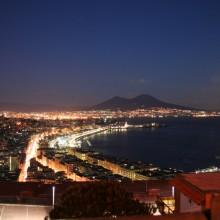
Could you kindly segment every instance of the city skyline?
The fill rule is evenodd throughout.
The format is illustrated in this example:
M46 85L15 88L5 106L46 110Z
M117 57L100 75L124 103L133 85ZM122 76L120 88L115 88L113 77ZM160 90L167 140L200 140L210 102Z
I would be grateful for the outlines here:
M131 97L142 94L149 94L165 101L181 105L207 109L220 109L220 67L219 63L220 35L219 25L220 21L219 9L220 5L218 1L165 1L104 1L64 1L24 1L1 1L0 6L1 29L0 44L0 57L1 62L0 69L0 102L49 105L64 106L86 106L96 104L114 96Z

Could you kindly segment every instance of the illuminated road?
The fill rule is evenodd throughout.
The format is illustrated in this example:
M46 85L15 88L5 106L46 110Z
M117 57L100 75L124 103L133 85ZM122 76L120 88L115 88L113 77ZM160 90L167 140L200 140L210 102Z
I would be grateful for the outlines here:
M25 151L26 157L20 173L18 180L20 182L25 182L27 177L27 172L28 168L30 165L30 161L31 159L36 157L37 155L37 150L39 146L39 142L45 138L46 137L52 135L61 134L61 133L66 131L64 128L61 132L59 129L53 129L50 131L46 131L42 133L38 134L32 136L28 144L26 152Z
M35 135L31 137L31 139L28 144L26 152L26 156L25 161L19 176L19 182L24 182L26 180L27 176L27 172L28 168L30 165L30 160L34 157L36 156L37 149L39 145L39 141L45 136L42 134L37 134L39 135Z

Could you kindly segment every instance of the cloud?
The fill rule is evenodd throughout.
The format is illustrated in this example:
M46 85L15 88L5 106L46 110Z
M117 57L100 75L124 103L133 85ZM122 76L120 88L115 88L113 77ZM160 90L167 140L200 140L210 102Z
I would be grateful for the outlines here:
M151 84L152 81L151 80L147 80L143 78L137 78L139 79L134 79L130 80L130 83L133 84L143 85L147 85Z
M220 74L215 74L217 75L213 75L210 80L211 84L215 84L214 85L218 84L219 86L220 82Z

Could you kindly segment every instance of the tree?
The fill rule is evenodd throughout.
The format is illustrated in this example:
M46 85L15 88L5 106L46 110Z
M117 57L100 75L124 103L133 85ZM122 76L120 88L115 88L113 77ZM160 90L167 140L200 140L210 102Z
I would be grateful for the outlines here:
M89 182L87 183L75 184L68 189L66 191L61 197L60 201L51 212L50 215L51 218L67 218L90 217L96 217L118 215L116 216L131 215L140 215L149 214L149 207L135 200L133 200L132 195L128 193L123 189L119 183L115 182Z

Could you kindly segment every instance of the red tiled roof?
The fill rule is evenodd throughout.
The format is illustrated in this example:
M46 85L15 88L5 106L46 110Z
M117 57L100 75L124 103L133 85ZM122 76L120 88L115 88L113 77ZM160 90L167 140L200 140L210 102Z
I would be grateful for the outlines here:
M182 175L185 180L186 181L198 188L200 190L204 192L220 192L220 172L216 172L212 173L200 173L196 174L194 173L186 174L182 174Z

